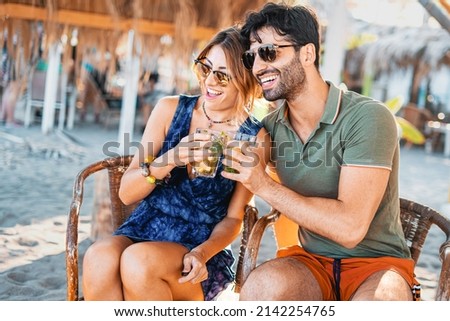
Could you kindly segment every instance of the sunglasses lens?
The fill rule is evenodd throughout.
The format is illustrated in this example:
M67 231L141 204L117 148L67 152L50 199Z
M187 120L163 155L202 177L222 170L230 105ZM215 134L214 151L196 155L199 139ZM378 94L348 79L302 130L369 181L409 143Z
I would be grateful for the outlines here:
M229 81L228 75L222 72L218 71L214 71L214 74L216 78L216 81L222 86L227 86Z
M204 78L208 78L212 71L215 80L219 85L223 86L227 86L230 80L230 76L227 74L223 72L219 71L213 71L211 67L203 63L199 60L195 60L195 73L196 73L198 77Z
M206 78L210 74L211 70L208 66L200 62L200 63L197 64L198 71L201 76Z
M211 68L200 61L199 60L195 60L195 68L194 70L196 74L200 77L205 78L210 74L211 70Z
M277 52L275 46L272 44L268 44L270 45L265 45L258 48L257 51L259 56L263 61L267 62L271 62L275 61ZM255 54L253 51L249 50L243 54L242 59L244 66L248 69L252 69L255 59Z
M242 60L245 68L248 69L252 69L255 59L255 53L251 51L246 51L242 56Z
M276 58L276 50L274 46L274 45L269 44L271 45L262 46L259 48L258 49L258 54L261 58L263 60L266 62L273 62Z

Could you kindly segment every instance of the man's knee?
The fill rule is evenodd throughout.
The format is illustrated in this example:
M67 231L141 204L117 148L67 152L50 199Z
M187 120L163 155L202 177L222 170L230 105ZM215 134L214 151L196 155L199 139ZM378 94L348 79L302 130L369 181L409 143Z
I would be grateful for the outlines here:
M365 280L355 292L351 300L380 301L412 301L412 291L410 286L402 276L393 271L378 271Z
M321 290L317 281L305 265L293 258L279 258L264 263L251 272L246 281L243 285L240 298L242 300L322 300L322 295Z

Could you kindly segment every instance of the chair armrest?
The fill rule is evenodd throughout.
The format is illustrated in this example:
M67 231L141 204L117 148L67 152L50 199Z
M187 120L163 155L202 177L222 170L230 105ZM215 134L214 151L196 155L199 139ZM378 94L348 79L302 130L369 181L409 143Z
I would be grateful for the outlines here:
M240 244L238 261L236 271L234 292L239 293L241 288L242 282L242 269L244 258L244 253L248 243L249 235L258 218L258 211L256 207L250 205L246 205L244 211L243 226L241 240Z
M242 270L242 274L241 285L244 284L247 278L251 271L255 268L258 255L259 249L263 234L268 227L274 224L279 217L280 213L276 210L272 209L269 213L259 218L254 225L249 234L247 244L244 250L243 259Z
M441 245L439 249L439 253L440 259L442 263L439 277L439 281L435 299L437 301L450 301L450 220L437 212L433 212L432 221L435 224L445 233L446 239Z
M442 265L440 274L438 287L436 295L436 301L450 301L450 241L448 240L442 244L440 250L440 257L442 261Z
M102 160L87 167L78 173L77 177L76 177L73 189L73 195L69 213L66 234L66 247L65 251L66 255L67 300L70 301L77 301L79 298L79 291L78 287L79 283L78 275L78 226L80 209L83 201L84 183L85 179L92 174L104 168Z

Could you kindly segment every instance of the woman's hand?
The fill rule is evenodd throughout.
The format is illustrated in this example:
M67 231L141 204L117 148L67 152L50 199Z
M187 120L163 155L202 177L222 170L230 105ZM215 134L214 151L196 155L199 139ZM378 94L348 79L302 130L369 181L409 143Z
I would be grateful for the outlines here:
M194 284L201 282L207 279L208 273L206 265L206 261L201 253L194 250L187 253L186 253L183 259L183 268L181 273L182 277L178 280L180 284L181 283L190 282Z
M201 161L207 157L207 150L205 147L211 140L210 134L200 133L194 133L189 135L182 138L176 147L168 151L168 161L170 165L177 166L184 166L190 163L197 161Z

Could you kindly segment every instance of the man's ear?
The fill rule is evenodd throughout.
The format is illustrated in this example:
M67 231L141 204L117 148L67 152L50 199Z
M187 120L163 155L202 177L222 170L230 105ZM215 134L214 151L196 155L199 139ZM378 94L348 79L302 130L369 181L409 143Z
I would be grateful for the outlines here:
M310 65L312 64L313 65L316 59L316 54L314 45L311 43L309 43L305 45L300 49L303 51L303 63Z

